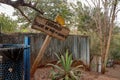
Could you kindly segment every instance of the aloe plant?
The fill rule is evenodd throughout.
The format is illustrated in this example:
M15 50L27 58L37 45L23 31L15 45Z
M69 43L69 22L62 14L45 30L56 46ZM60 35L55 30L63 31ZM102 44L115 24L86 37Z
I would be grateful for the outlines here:
M47 64L53 67L54 68L50 75L51 75L52 80L80 80L80 78L81 72L80 67L82 67L82 65L76 66L78 67L73 67L71 66L73 62L72 58L72 54L70 54L69 56L68 51L67 49L65 56L65 58L62 54L60 57L56 54L56 55L58 59L58 64L60 64L60 65L59 67L56 63L56 65L52 64ZM56 68L57 71L55 71Z

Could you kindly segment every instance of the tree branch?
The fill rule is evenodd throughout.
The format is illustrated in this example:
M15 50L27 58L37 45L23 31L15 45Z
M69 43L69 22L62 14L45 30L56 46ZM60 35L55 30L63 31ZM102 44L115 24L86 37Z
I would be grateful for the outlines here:
M86 0L86 1L90 8L92 8L92 7L88 0Z
M45 13L39 10L34 6L33 5L28 3L24 3L22 6L30 7L31 8L43 15Z
M11 6L19 10L22 15L30 22L32 21L23 13L23 11L18 7L23 6L30 7L31 8L43 15L43 12L38 9L33 5L30 3L25 3L24 0L10 1L12 0L0 0L0 3L6 4Z
M31 22L31 20L26 16L22 10L18 7L19 8L15 8L19 10L22 15L23 16L27 19L30 24Z

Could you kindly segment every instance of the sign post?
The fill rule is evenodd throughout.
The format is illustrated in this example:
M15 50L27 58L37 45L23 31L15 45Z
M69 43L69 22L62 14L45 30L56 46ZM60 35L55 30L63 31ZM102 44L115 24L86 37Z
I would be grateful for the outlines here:
M43 56L46 49L50 42L52 37L62 40L65 40L67 37L70 31L68 28L63 27L59 24L55 22L44 18L40 16L36 16L36 18L34 20L32 27L34 29L39 30L47 34L47 36L39 52L37 57L36 58L32 66L31 71L31 77L33 77L38 65L39 65L40 62Z

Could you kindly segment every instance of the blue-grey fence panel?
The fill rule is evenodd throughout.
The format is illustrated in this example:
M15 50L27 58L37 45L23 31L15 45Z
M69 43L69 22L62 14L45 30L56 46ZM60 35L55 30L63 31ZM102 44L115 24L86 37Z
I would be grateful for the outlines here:
M40 63L40 64L44 64L45 62L50 61L56 60L56 58L54 54L55 53L60 54L64 54L67 48L73 55L73 58L76 59L80 59L87 64L89 63L89 55L90 57L89 48L89 38L88 36L74 35L70 35L65 41L61 41L54 38L52 38L52 39L47 49L46 49L44 57L43 57L41 62ZM44 40L45 40L46 35L45 34L37 33L33 34L35 33L29 33L27 34L16 34L7 36L6 34L6 36L4 35L1 40L0 43L16 43L14 44L18 43L20 44L22 43L23 45L24 41L23 40L24 36L27 36L25 35L29 36L31 41L30 40L30 44L31 48L30 46L31 58L31 64L32 64L38 54L39 50L40 49L42 45Z

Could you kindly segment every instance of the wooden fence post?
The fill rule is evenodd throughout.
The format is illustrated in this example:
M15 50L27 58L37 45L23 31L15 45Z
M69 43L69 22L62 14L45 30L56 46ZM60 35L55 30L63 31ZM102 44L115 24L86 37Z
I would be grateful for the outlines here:
M48 34L39 52L37 57L34 62L31 69L31 77L33 77L36 70L39 64L39 63L41 60L43 56L45 51L51 40L51 38Z

